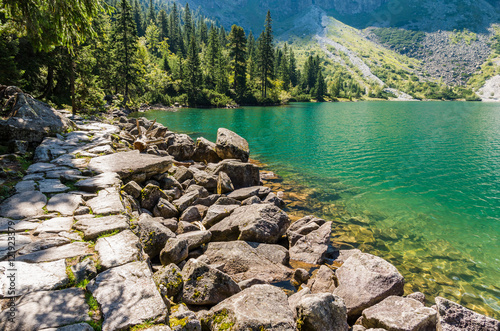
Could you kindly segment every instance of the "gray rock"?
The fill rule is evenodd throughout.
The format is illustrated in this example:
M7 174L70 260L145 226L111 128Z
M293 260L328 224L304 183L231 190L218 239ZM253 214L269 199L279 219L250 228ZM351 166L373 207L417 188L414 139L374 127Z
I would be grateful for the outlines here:
M200 229L197 225L190 223L182 221L181 221L179 222L178 223L178 227L176 233L180 235L181 234L187 233L195 231L199 231Z
M193 174L193 178L196 184L197 185L201 186L207 189L207 190L214 191L217 189L217 176L209 174L207 172L193 168L192 170Z
M214 205L235 205L240 206L241 204L241 202L235 199L229 198L225 196L221 196L215 201Z
M78 283L86 279L86 280L90 280L94 278L97 274L97 271L95 263L93 259L89 258L87 258L73 266L71 266L71 270L73 273L75 277L75 283L79 284Z
M241 204L242 206L247 205L258 204L262 203L262 200L260 198L256 196L252 196L242 201Z
M218 175L217 182L217 193L219 194L223 194L225 193L234 191L234 187L229 177L225 172L221 171Z
M185 193L186 195L191 193L194 192L198 192L199 196L197 197L201 198L204 198L209 196L211 194L205 188L199 185L195 184L190 184L186 189Z
M34 163L28 167L27 171L26 171L28 174L45 172L51 170L55 169L57 166L57 165L49 163Z
M51 328L40 330L41 331L92 331L94 330L89 324L85 323L76 323L78 324L73 324L57 328Z
M16 301L16 309L15 316L12 323L9 319L10 314L9 309L3 310L0 314L0 329L7 331L26 331L57 327L84 321L91 321L88 312L89 308L85 300L85 295L83 289L75 288L70 288L57 291L42 291L30 293L23 296Z
M46 232L47 233L56 233L65 231L68 232L70 231L73 224L73 217L58 217L51 219L47 220L41 223L34 232L35 235Z
M49 162L51 159L49 148L46 146L40 145L35 149L34 160L35 162L46 163L44 162Z
M39 182L39 190L43 193L58 193L65 192L70 190L70 188L65 185L61 183L59 179L46 179Z
M202 222L202 223L205 227L209 228L218 222L231 214L236 208L241 207L238 205L213 205L208 208L208 209L205 217Z
M192 157L193 160L198 162L215 163L219 162L221 160L216 151L216 144L202 137L198 137L195 144L195 149L194 153Z
M300 284L307 282L310 277L310 275L308 271L302 268L297 268L294 273L294 275L293 277L296 282Z
M287 231L287 236L289 240L289 246L291 247L295 245L297 241L313 231L317 230L321 226L327 221L317 218L313 216L307 216L298 220L291 224Z
M89 169L98 173L115 172L123 179L133 177L138 174L143 174L146 179L158 174L164 173L172 166L173 158L169 156L164 156L162 157L149 154L141 153L137 150L127 152L121 152L94 158L90 160L88 167Z
M93 218L83 218L74 224L74 228L78 230L83 232L85 240L93 240L102 234L112 232L118 230L118 231L125 230L129 228L128 221L127 217L123 215L114 215L110 216Z
M36 184L34 180L23 180L19 182L18 182L15 187L16 193L21 193L29 191L34 191L36 188Z
M159 217L168 218L176 217L179 215L179 211L178 211L176 206L175 206L166 199L162 198L161 197L158 201L157 205L155 206L153 210L153 214L155 217Z
M88 177L86 177L82 176L81 171L80 171L76 169L63 169L65 170L61 170L47 171L45 177L48 179L57 179L69 181L83 179Z
M70 239L58 236L53 237L38 239L37 241L31 242L22 248L18 253L20 255L24 255L32 253L38 251L67 244L71 241ZM16 238L16 242L19 241L19 237Z
M175 263L176 264L182 261L187 258L188 254L188 244L187 240L183 240L176 238L169 238L165 246L160 253L160 260L163 265L167 265L171 263Z
M227 197L232 198L237 200L242 201L248 198L255 196L262 198L266 197L270 192L271 194L271 189L267 187L261 186L251 186L253 187L248 187L239 189L232 192Z
M130 195L134 198L137 199L140 197L142 189L141 186L134 181L130 181L121 188L121 189Z
M423 304L425 304L425 295L421 292L414 292L410 294L405 297L408 298L414 299L422 303Z
M202 220L202 216L199 211L199 209L195 206L191 206L187 208L186 208L182 214L179 219L179 221L189 222L190 223Z
M113 148L109 145L101 145L103 146L98 146L88 149L87 152L91 153L108 155L114 153L114 152Z
M255 285L236 294L213 307L207 313L203 314L202 325L203 329L212 330L220 330L222 326L231 325L232 329L237 330L278 330L283 331L290 330L296 330L296 324L293 317L293 313L288 304L287 297L283 291L277 287L269 285Z
M0 262L0 298L15 296L20 296L31 292L45 290L52 290L65 285L70 281L66 273L66 264L65 260L58 260L58 261L43 263L29 263L16 261L12 262ZM11 283L11 279L7 277L14 273L16 283L14 293L10 293L12 290ZM11 272L13 268L16 272Z
M338 254L335 258L335 262L341 264L342 264L351 256L357 253L362 253L362 251L358 249L350 249L348 250L339 250L338 253L334 253L337 254Z
M195 146L194 142L188 135L184 134L174 134L167 138L166 142L168 146L167 150L168 154L172 155L177 160L190 160L193 155L195 150Z
M32 174L27 174L27 175L23 177L23 181L39 181L44 179L45 177L43 173L34 173Z
M178 266L173 263L162 267L152 275L156 285L160 290L160 292L164 297L169 298L173 297L176 298L181 292L183 288L183 280L181 270Z
M54 196L49 200L46 207L49 212L59 212L62 216L66 216L73 215L75 211L83 201L82 196L69 193L62 193Z
M332 222L326 222L322 226L299 239L294 245L290 247L290 259L300 261L312 264L320 264L324 262L329 247Z
M191 251L210 241L211 237L211 232L209 231L191 231L193 232L184 233L177 236L178 239L182 240L186 240L188 243L188 247L189 251Z
M145 252L151 259L159 255L161 251L165 246L167 240L176 236L170 229L166 227L160 222L153 218L148 219L143 219L138 222L139 230L139 234L140 241Z
M160 186L163 190L168 190L172 189L177 188L182 191L182 187L181 185L174 177L169 175L170 174L162 174L158 179ZM187 168L183 167L181 167L185 169Z
M191 205L192 205L195 200L199 197L199 192L197 191L193 191L184 195L180 198L172 202L175 207L181 212L182 212L186 209Z
M106 172L91 178L79 181L74 185L82 190L92 192L96 192L103 189L110 187L119 187L121 183L120 177L117 173L111 172Z
M182 270L183 281L184 285L183 286L182 298L184 303L195 305L214 305L235 294L241 291L239 287L230 276L200 261L193 259L189 259Z
M301 297L295 304L291 305L292 310L294 310L298 320L302 320L301 330L308 331L322 330L327 331L346 331L350 328L347 323L347 318L346 307L342 299L329 293L320 293L316 294L307 294Z
M207 167L207 172L217 175L221 172L225 172L229 177L235 189L251 186L256 186L260 184L260 180L259 169L256 165L248 163L244 163L237 160L224 160L217 164L212 164Z
M95 215L105 215L125 213L125 209L121 201L119 192L114 188L108 188L100 191L99 192L97 197L89 200L87 204L92 210Z
M33 241L29 234L20 235L16 235L15 241L12 247L12 240L10 234L0 234L0 260L5 259L8 255L13 256L14 253L19 251L30 245Z
M193 174L191 170L185 167L181 166L176 168L173 176L175 180L179 183L185 182L186 180L193 179Z
M219 128L217 134L217 138L216 145L215 149L218 156L222 159L239 159L244 162L247 162L249 157L249 149L248 142L243 138L237 134L227 129L223 128Z
M266 204L259 204L257 205L242 206L234 210L232 214L211 227L212 237L212 241L224 241L239 240L268 243L275 244L286 231L291 221L286 214L274 205Z
M268 283L278 282L290 279L294 270L268 258L266 255L254 248L248 243L243 241L232 241L230 242L210 242L205 252L198 260L206 263L220 270L229 275L237 282L253 278L258 278ZM278 245L273 245L278 249Z
M43 207L47 204L47 199L45 195L40 192L36 191L29 191L17 194L5 200L0 206L0 216L15 219L21 219L34 216L43 215L44 213Z
M313 275L307 282L306 286L310 289L311 293L332 293L336 287L335 282L336 278L335 274L332 269L324 265L322 265Z
M33 221L14 220L6 218L0 218L0 232L23 232L37 229L37 227L41 224Z
M479 314L451 301L441 297L436 297L435 301L438 309L438 314L437 331L457 331L461 330L482 331L496 331L500 330L500 321Z
M18 261L31 262L29 263L48 262L55 261L57 260L82 256L87 254L88 247L88 243L78 242L74 242L69 244L56 247L52 247L47 249L34 252L29 254L19 256L15 259Z
M253 249L254 247L259 254L266 257L266 258L275 263L284 265L288 266L290 258L288 250L284 247L280 245L271 244L267 244L254 242L247 242Z
M238 287L239 285L242 291L243 290L255 285L267 284L267 282L261 279L257 278L252 278L245 280L238 283Z
M339 286L334 290L333 294L342 297L345 301L349 318L355 318L360 315L363 310L378 303L387 297L393 295L403 295L404 280L403 277L392 264L379 257L365 253L355 253L348 258L340 268L336 270Z
M273 204L279 208L284 208L285 206L285 204L283 200L278 197L277 196L277 195L271 192L272 193L269 193L263 201L265 203L271 203Z
M366 328L380 328L397 331L425 331L436 330L437 312L433 309L425 307L422 303L416 300L412 299L395 296L390 296L377 304L364 310L362 322Z
M150 210L151 212L156 205L157 205L160 198L167 200L168 200L169 197L157 186L152 184L148 184L141 192L141 197L140 204L141 202L141 207Z
M107 237L99 238L96 243L95 248L99 255L99 260L101 261L101 265L104 269L108 269L132 262L137 261L141 261L143 258L143 254L139 240L139 239L131 230L125 230L115 235Z
M170 320L170 324L173 331L201 331L201 324L197 317L195 313L189 310L186 305L181 303L179 305L172 307L171 311Z
M102 331L122 329L126 329L132 326L144 323L145 321L154 322L165 322L168 311L166 306L157 290L147 263L143 262L133 262L118 267L112 268L99 274L96 278L87 285L87 289L91 292L100 305L104 316L103 326Z

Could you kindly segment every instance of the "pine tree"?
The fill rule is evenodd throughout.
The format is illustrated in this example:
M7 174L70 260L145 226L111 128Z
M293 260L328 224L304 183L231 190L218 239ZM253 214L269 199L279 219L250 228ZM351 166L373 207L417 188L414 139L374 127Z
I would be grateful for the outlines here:
M318 101L322 101L324 100L324 96L326 92L326 86L324 78L321 70L320 69L317 75L317 79L313 91L314 89L313 97L317 99Z
M174 53L179 55L184 53L184 44L181 32L179 17L179 15L176 3L174 2L172 9L169 16L169 26L168 33L169 31L170 50Z
M298 81L298 77L296 61L294 53L292 48L290 48L289 63L289 71L290 81L291 85L295 87L297 85Z
M147 27L145 36L146 40L146 44L149 51L153 56L158 56L159 54L160 30L151 20L151 24Z
M208 28L206 23L204 19L200 18L200 19L197 26L198 26L198 40L206 44L208 43Z
M134 5L133 12L134 20L136 24L137 31L137 35L140 37L144 36L145 32L141 10L140 4L139 4L138 0L135 0Z
M254 37L252 32L250 32L248 37L247 40L247 69L249 76L249 80L248 82L251 88L253 88L255 84L255 80L258 75L257 64L257 45Z
M160 41L162 41L166 38L168 38L168 22L167 15L164 9L163 9L159 12L157 20L159 29L160 29Z
M281 61L280 66L278 70L280 78L283 82L283 86L284 90L288 91L291 83L290 74L290 63L288 47L286 43L285 43L282 51L283 55Z
M269 10L266 17L265 26L265 30L261 34L258 41L258 50L259 54L258 59L259 74L261 81L261 89L263 97L267 97L267 89L270 85L269 80L273 78L274 60L273 39L272 24L272 20Z
M242 100L245 94L247 89L246 82L246 63L245 59L246 55L246 43L247 43L245 35L243 28L235 25L233 25L231 31L229 35L229 45L230 55L232 59L231 64L231 68L234 76L233 87L236 93L236 97L238 100Z
M156 25L156 18L155 11L153 3L153 0L150 0L149 3L147 18L147 23L150 24L151 24L151 22Z
M194 35L192 35L188 48L187 54L186 73L185 82L186 88L188 95L188 100L190 105L196 105L198 91L201 85L201 70L200 65L199 52L197 47L196 40Z
M225 30L224 27L221 27L219 31L220 44L223 49L226 49L227 47L227 35Z
M194 28L193 24L192 15L188 4L187 2L184 11L184 19L183 17L184 23L184 38L185 44L189 44L190 40L191 42L191 37L194 36Z
M136 28L132 13L132 9L127 0L120 0L119 6L119 11L116 18L113 34L114 52L116 79L115 84L119 85L124 84L124 96L126 102L128 100L129 92L129 86L136 81L136 54L137 50L136 35Z
M216 62L217 56L220 51L220 45L218 36L215 27L212 25L209 32L208 43L205 54L205 58L206 80L206 87L209 89L215 89Z

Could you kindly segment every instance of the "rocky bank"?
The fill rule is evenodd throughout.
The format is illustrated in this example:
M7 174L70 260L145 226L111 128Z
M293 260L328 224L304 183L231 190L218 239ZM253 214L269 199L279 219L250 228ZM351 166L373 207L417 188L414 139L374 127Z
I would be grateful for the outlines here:
M0 330L138 330L500 330L500 322L473 312L439 296L432 307L425 307L425 297L419 292L403 296L404 279L395 267L381 258L355 249L336 251L331 245L332 223L309 215L292 223L283 209L282 193L261 185L261 175L257 166L248 162L250 150L247 141L233 132L220 128L215 143L202 138L193 141L190 137L172 132L162 125L143 118L138 120L119 117L108 123L74 119L74 131L45 139L35 150L35 161L16 187L16 193L0 205L0 297L2 301ZM134 137L147 136L151 143L143 153L133 149ZM300 261L307 269L291 267Z

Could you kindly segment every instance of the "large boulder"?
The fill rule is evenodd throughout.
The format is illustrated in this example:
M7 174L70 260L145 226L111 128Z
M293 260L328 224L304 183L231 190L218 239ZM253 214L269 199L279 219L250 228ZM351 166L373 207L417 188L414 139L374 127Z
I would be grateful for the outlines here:
M252 247L252 243L248 243L243 241L233 241L229 242L210 242L204 254L197 259L218 269L231 276L237 283L252 278L258 278L269 283L289 280L294 270L277 261L276 255L269 257L270 246L262 250ZM281 250L280 245L268 245L275 247L277 251Z
M290 259L300 261L312 264L319 264L323 263L327 255L329 246L332 222L325 222L322 226L299 239L294 245L290 247Z
M209 228L215 224L231 214L234 210L240 207L239 205L213 205L208 208L208 209L202 223L205 227Z
M496 331L500 330L500 321L479 314L447 299L440 297L436 297L435 301L438 309L438 316L437 331L457 331L461 330L482 331Z
M235 330L280 330L278 331L296 330L296 325L292 311L289 306L286 294L280 288L270 285L255 285L240 292L212 307L207 313L203 314L201 321L204 329L215 331L224 328Z
M187 308L185 304L181 303L181 304L171 307L171 314L169 317L170 326L172 331L201 331L202 329L201 324L195 313ZM151 331L156 331L155 329Z
M160 198L163 199L168 200L168 196L160 188L160 187L153 184L147 184L141 192L141 207L151 211L153 211L153 208L157 205ZM157 216L162 216L167 218L172 216L154 215Z
M11 141L16 140L25 141L31 143L40 143L47 136L66 131L72 124L70 120L54 109L47 104L37 100L17 89L17 96L12 96L11 100L16 102L10 110L10 114L8 120L0 120L0 141Z
M216 164L210 164L207 167L207 172L217 175L221 172L225 172L229 177L235 189L251 186L256 186L260 184L260 180L259 169L256 165L249 163L244 163L238 160L231 160L224 160Z
M195 150L195 146L194 142L188 135L184 134L175 134L167 137L166 143L168 147L167 152L171 155L177 160L190 160L193 155Z
M170 238L167 242L163 248L160 253L160 260L163 265L167 265L171 263L175 263L176 264L186 259L189 253L188 246L188 241L184 239Z
M202 137L198 137L196 141L194 155L193 153L192 159L197 162L216 163L221 160L216 151L216 144Z
M261 186L251 186L253 187L248 187L239 189L234 191L227 195L230 198L236 199L237 200L242 201L248 198L256 196L260 198L263 198L267 196L271 191L271 189L267 187Z
M249 146L247 141L243 138L234 132L224 128L219 128L217 133L217 137L215 150L216 150L218 156L222 159L239 159L244 162L247 162L249 157Z
M158 201L157 205L154 207L153 211L153 215L156 217L170 218L178 216L179 212L175 206L166 199L162 198L161 197Z
M191 231L186 233L180 234L176 237L180 240L186 240L188 243L188 250L191 251L210 241L211 237L211 232L209 231Z
M256 205L242 206L234 210L232 214L211 227L212 237L212 241L224 241L241 240L275 244L286 231L291 221L286 214L274 205L268 204L254 204Z
M393 265L381 258L367 253L355 253L348 258L340 268L335 272L338 279L339 285L333 292L333 294L342 297L345 301L349 318L354 319L358 317L364 309L374 305L391 295L402 295L404 290L404 281L403 277Z
M390 296L379 303L363 311L362 325L368 328L380 328L397 331L427 331L436 330L437 313L434 309L426 307L420 302L414 299L395 296Z
M127 179L129 178L140 182L140 179L144 181L152 176L165 173L172 165L174 159L170 156L163 156L163 157L151 154L141 153L137 150L127 152L121 152L103 156L96 157L91 159L88 165L89 169L97 173L114 172L118 173L121 179Z
M160 289L160 293L167 298L174 297L174 298L181 293L183 286L183 280L181 270L178 266L172 263L166 266L162 266L158 271L153 274L153 279L155 282L156 286Z
M296 221L291 224L287 231L287 235L289 242L290 247L294 246L297 241L313 231L317 230L321 226L326 222L325 220L311 216L306 216Z
M183 302L194 305L214 305L235 294L241 291L239 287L230 276L210 266L203 262L194 259L190 259L185 265L182 271L184 285L182 297L183 297Z
M152 219L143 219L138 222L139 232L138 236L145 252L151 258L158 256L168 240L176 236L173 232L161 223L155 219L151 218Z
M314 331L318 330L327 331L346 331L350 328L347 323L347 316L345 303L340 297L332 295L331 293L322 293L301 295L298 293L299 297L297 301L290 297L289 301L291 309L293 310L297 320L300 320L302 324L300 330L305 331Z

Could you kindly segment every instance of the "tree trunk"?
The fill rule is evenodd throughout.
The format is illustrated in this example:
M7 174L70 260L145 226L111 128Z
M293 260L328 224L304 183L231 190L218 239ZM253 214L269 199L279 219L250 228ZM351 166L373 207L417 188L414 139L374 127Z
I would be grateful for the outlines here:
M70 70L70 87L71 91L72 111L72 115L76 117L77 106L76 108L75 89L75 67L74 56L70 54L71 63Z

